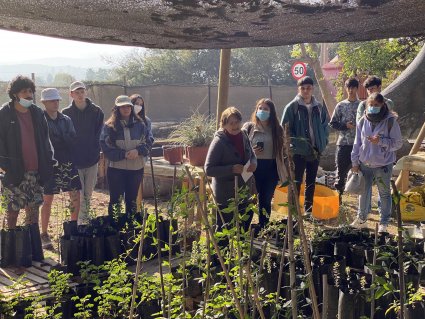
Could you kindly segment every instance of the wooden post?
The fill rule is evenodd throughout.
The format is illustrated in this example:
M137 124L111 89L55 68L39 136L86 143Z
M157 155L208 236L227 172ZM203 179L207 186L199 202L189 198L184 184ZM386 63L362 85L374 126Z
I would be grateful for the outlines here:
M221 49L220 54L220 60L219 77L218 88L217 111L217 115L216 119L218 124L216 125L217 129L220 127L220 121L221 115L224 110L228 104L229 80L230 63L231 49Z
M409 179L408 181L409 174L409 171L403 170L402 169L395 183L397 188L401 188L401 192L404 193L408 188ZM417 153L425 137L425 121L420 131L411 150L410 149L409 155L413 155Z

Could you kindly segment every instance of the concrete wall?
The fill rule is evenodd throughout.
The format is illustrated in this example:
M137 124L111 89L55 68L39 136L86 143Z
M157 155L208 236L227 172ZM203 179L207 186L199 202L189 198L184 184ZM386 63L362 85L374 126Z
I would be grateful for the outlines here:
M88 94L90 98L104 110L106 117L110 115L111 110L114 105L115 98L119 95L124 94L130 95L136 93L141 94L145 101L148 116L155 122L179 121L190 116L194 110L198 110L202 113L209 113L216 115L217 91L217 87L211 86L209 91L207 85L195 85L191 86L181 85L158 85L134 87L127 87L119 85L102 84L94 85L88 87ZM270 89L268 86L231 86L229 90L229 104L237 107L243 114L244 120L248 120L253 111L256 100L263 97L269 97ZM296 94L296 87L284 86L271 86L272 97L277 107L278 115L282 114L283 108L287 103L293 99ZM60 104L61 108L66 107L71 101L68 87L58 88L63 99ZM9 98L5 92L7 86L7 82L0 82L0 103L7 102ZM36 87L36 100L38 105L42 106L40 99L40 92L46 87ZM316 88L315 96L321 100L320 90Z

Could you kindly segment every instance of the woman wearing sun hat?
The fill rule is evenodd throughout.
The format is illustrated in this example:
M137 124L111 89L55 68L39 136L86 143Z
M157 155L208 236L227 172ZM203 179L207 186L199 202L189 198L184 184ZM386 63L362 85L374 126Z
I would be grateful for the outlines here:
M114 107L111 115L105 123L100 140L101 147L105 156L109 161L107 173L110 195L110 200L108 210L110 216L121 212L120 207L121 199L125 197L125 213L128 218L137 211L136 200L139 186L142 178L145 162L145 158L151 150L152 144L147 127L141 118L135 113L133 104L128 96L121 95L116 98Z

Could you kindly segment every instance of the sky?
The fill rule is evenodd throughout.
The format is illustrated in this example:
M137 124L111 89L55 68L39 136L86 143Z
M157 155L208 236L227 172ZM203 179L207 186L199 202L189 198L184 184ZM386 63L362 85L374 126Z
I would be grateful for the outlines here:
M57 57L74 58L79 57L74 53L78 51L80 56L86 58L94 58L99 57L99 60L102 60L101 56L121 56L135 48L133 47L111 45L97 44L47 37L22 33L0 30L0 41L2 49L0 51L0 64L18 64L41 59Z

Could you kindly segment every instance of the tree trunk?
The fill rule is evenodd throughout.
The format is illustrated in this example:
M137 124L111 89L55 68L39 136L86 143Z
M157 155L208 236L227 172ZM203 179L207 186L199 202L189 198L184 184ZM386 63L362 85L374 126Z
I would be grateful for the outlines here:
M425 76L425 46L424 46L409 66L383 91L383 95L393 100L395 105L395 110L399 115L399 123L401 128L402 134L404 138L415 138L418 134L425 120Z

